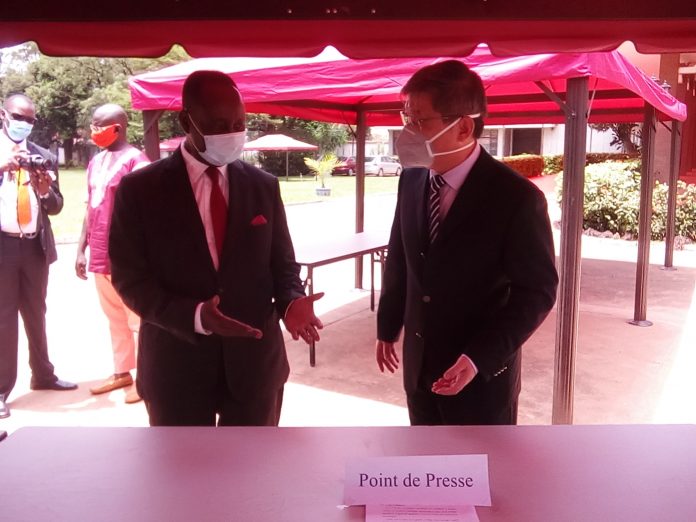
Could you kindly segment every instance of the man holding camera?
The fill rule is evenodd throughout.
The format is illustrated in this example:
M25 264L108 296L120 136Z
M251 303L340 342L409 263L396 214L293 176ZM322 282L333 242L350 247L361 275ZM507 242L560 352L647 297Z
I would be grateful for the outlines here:
M27 141L36 119L35 107L30 98L16 93L6 99L0 111L2 126L0 133L0 275L0 375L0 418L8 417L10 412L6 401L16 382L18 354L18 312L22 316L28 340L29 362L32 372L30 385L33 390L71 390L77 388L76 384L59 380L49 359L45 326L46 298L49 266L57 257L49 216L59 214L64 204L59 188L55 158L45 149Z

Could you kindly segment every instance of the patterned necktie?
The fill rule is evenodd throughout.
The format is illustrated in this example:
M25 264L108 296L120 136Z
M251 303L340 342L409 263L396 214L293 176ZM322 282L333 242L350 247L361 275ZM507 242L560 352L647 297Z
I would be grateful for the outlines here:
M211 218L218 257L218 261L221 259L227 224L227 204L219 184L219 179L220 173L217 167L210 166L205 171L212 183L212 187L210 197L210 208Z
M441 175L432 175L430 178L429 212L429 236L431 245L434 242L438 235L440 223L440 189L445 183L445 181Z

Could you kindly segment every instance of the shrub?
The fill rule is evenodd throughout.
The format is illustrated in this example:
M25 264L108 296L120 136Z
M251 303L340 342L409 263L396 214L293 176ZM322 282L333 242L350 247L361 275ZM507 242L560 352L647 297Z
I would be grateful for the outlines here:
M617 153L612 152L608 153L586 153L586 165L588 165L610 161L617 161L622 162L638 160L641 157L639 153L628 154L626 153ZM543 155L544 163L544 174L553 174L562 172L563 168L563 155Z
M544 174L554 174L562 172L563 168L563 155L543 155L544 163Z
M640 193L640 163L636 161L617 162L613 161L588 166L585 171L584 212L583 228L602 232L607 231L630 237L638 237L638 216ZM679 181L678 186L676 221L676 235L687 237L692 240L696 240L696 186ZM668 185L656 182L653 193L653 213L651 225L651 238L655 240L665 239ZM557 178L557 195L559 202L562 196L562 175Z
M537 155L521 154L523 155L512 156L503 158L503 162L511 168L520 174L527 177L540 176L544 169L544 160L542 156Z

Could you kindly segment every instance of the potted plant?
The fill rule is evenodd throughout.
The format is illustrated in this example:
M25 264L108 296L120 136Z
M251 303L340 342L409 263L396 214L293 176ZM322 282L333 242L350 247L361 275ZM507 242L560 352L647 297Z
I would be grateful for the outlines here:
M308 158L304 158L304 162L310 171L314 172L321 185L320 187L316 187L316 194L320 196L330 196L331 191L330 187L325 187L325 180L326 176L330 176L333 170L338 166L344 165L334 154L330 153L322 156L318 159Z

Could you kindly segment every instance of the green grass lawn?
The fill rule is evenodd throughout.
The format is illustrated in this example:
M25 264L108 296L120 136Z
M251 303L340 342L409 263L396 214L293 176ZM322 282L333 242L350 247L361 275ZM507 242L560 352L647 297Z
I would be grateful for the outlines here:
M60 171L60 183L65 203L61 213L51 218L53 229L58 242L68 242L77 241L80 235L85 209L87 190L85 169L66 169ZM285 204L296 204L350 197L355 198L355 177L341 176L327 178L324 185L331 188L331 197L316 196L315 187L319 186L313 177L290 177L289 182L281 177L280 181L282 196ZM385 193L396 193L399 177L371 177L366 177L365 195Z

